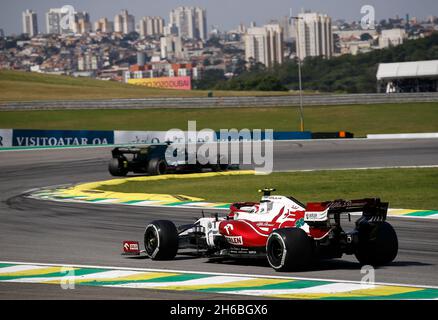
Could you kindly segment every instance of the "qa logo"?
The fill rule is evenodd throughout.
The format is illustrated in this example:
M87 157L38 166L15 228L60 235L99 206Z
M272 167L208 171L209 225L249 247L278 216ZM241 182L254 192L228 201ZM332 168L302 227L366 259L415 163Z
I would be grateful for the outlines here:
M229 236L230 234L230 228L232 232L233 229L234 231L234 226L231 224L227 224L224 228Z
M75 25L75 10L73 6L69 5L64 5L61 9L62 17L60 21L60 25L63 30L73 30Z

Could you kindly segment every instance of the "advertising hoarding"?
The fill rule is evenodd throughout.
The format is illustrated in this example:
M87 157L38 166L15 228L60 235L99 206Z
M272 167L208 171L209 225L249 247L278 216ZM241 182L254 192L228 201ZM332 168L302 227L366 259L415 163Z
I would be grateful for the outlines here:
M191 90L191 78L188 76L180 76L178 77L162 77L152 78L130 79L127 80L128 84L143 86L154 88L174 89L183 90Z
M77 130L37 130L15 129L13 133L12 145L19 147L30 147L53 146L69 146L92 145L105 145L114 143L114 131L99 131Z
M193 132L189 135L187 131L175 130L163 131L114 131L114 144L141 144L164 143L168 141L176 143L185 143L183 142L194 143L211 142L215 141L216 135L214 131L206 132Z
M11 129L0 129L0 148L5 147L11 147L12 145L12 135L13 130Z

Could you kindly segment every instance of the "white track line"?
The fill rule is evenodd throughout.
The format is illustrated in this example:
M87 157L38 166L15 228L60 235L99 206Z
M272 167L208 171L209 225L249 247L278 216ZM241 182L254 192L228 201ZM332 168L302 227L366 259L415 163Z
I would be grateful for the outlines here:
M230 292L233 294L239 294L255 296L280 295L293 294L335 294L349 292L359 290L363 290L374 289L377 287L374 285L363 284L339 283L331 283L333 284L328 284L298 289L285 289L251 290L241 290L234 292ZM224 291L217 293L226 293Z
M92 205L112 205L129 206L148 207L155 208L178 209L183 209L206 210L228 211L228 208L214 207L202 207L188 204L182 205L169 206L165 205L156 205L147 203L148 201L133 204L125 203L111 203L103 201L104 202L93 202L82 200L78 198L74 199L56 199L48 197L34 196L29 196L29 198L45 201L49 201L69 203L76 203ZM435 214L427 216L418 216L396 215L392 215L389 213L386 217L395 218L407 219L434 220L438 220L438 214ZM352 216L357 216L361 215L361 213L351 213ZM156 201L150 201L153 202L158 202Z
M370 167L360 167L344 168L340 168L318 169L305 169L289 170L273 171L276 172L282 172L286 173L293 172L307 172L328 171L337 171L358 170L370 170L391 169L408 169L429 168L438 168L438 165L420 165L416 166L392 166Z

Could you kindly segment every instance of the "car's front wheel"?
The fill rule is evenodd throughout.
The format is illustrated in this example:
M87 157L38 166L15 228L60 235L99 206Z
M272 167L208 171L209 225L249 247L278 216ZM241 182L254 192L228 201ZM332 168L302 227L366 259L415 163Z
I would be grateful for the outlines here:
M309 267L313 259L313 241L307 234L305 231L299 228L284 228L275 230L269 235L266 246L267 259L271 267L278 271L292 271L305 269Z
M169 260L173 259L176 255L178 250L178 232L176 227L174 223L170 221L166 220L157 220L152 222L146 227L144 235L144 242L146 254L153 260Z

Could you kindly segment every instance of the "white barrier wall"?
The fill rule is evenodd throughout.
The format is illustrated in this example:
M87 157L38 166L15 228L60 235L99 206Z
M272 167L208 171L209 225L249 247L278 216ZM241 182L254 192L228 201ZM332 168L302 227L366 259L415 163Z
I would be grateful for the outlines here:
M402 134L369 134L367 135L367 139L410 139L410 138L414 139L419 138L419 139L424 138L438 138L438 133L406 133Z
M12 143L13 131L12 129L0 129L0 147L12 147Z
M200 142L210 142L215 141L216 135L214 131L207 130L203 130L196 132L190 132L174 129L176 130L162 131L114 131L114 144L139 144L162 143L169 141L177 143L182 143L187 142L191 143Z

